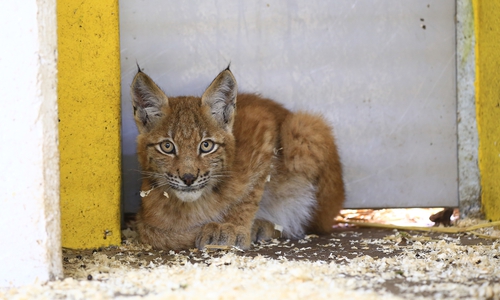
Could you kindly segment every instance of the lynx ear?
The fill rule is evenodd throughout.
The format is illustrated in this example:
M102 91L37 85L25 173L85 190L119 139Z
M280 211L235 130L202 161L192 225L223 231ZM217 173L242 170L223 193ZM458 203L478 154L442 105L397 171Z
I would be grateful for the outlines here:
M134 116L139 132L141 133L149 131L162 115L162 107L168 104L168 98L164 93L154 82L149 76L139 70L134 79L131 86L131 91L132 103L134 110Z
M227 131L231 131L233 125L236 106L237 90L237 83L232 73L228 67L217 76L206 90L202 96L202 105L206 105L209 106L212 116L217 122L221 128Z

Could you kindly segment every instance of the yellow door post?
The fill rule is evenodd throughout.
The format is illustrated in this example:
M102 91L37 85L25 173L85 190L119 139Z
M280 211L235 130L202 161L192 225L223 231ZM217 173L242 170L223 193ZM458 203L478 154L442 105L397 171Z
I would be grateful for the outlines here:
M476 103L479 138L479 165L481 176L481 184L482 190L481 194L483 210L487 219L500 220L500 49L500 1L489 1L473 0L476 41Z
M118 0L104 1L98 0L75 1L71 0L57 0L58 42L58 96L59 118L60 182L60 194L62 237L62 246L70 248L90 248L120 244L120 204L121 182L120 149L120 68Z

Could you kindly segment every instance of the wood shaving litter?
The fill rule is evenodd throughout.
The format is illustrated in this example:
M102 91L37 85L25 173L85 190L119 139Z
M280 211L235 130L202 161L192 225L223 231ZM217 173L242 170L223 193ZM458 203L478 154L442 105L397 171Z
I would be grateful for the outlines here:
M261 257L251 258L238 256L233 253L228 253L219 258L211 258L209 266L189 263L183 265L161 266L139 269L115 268L99 278L91 281L81 278L76 279L67 278L61 281L50 282L45 285L36 285L8 291L0 296L12 299L122 299L144 298L151 299L255 299L261 298L276 299L302 299L311 297L315 299L331 299L339 297L343 299L379 299L380 293L364 288L356 279L338 277L336 265L316 263L312 264L305 262L282 262ZM387 295L383 299L402 299L395 296Z
M124 231L126 239L121 247L103 249L87 255L80 255L81 251L65 250L65 279L53 282L0 291L0 298L15 299L116 299L128 298L161 299L167 298L178 299L253 299L261 297L272 299L418 299L435 298L500 299L500 246L495 240L488 244L462 245L459 235L437 235L428 236L419 233L385 230L383 238L371 238L372 234L354 231L350 233L335 233L327 237L309 236L300 241L277 240L255 245L252 250L242 253L234 249L221 251L156 251L145 245L138 244L134 231ZM360 247L370 248L371 255L364 254ZM359 248L355 253L350 249L353 245ZM264 251L268 251L266 256L260 255Z

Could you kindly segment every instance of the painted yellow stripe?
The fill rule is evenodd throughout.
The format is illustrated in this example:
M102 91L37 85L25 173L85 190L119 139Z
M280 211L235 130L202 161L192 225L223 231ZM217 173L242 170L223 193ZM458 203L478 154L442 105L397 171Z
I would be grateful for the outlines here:
M61 218L63 247L74 248L90 248L120 244L120 197L121 187L120 152L120 81L118 0L105 1L99 0L76 1L72 0L57 0L58 41L58 73L59 139L61 184Z
M474 10L476 42L476 103L479 138L479 166L481 175L482 197L483 210L487 219L500 220L500 49L500 1L489 1L473 0Z

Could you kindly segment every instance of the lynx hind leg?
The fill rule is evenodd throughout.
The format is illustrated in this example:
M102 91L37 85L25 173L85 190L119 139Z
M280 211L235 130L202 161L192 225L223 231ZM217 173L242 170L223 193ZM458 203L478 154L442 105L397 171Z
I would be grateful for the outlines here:
M260 219L256 219L253 224L251 233L251 237L253 242L269 240L275 237L278 237L275 231L275 224L269 221Z
M282 125L281 134L285 169L297 175L301 174L316 186L316 197L317 203L309 227L306 231L318 233L326 233L331 231L334 220L342 207L345 198L341 164L331 127L330 128L321 116L300 112L288 116Z

